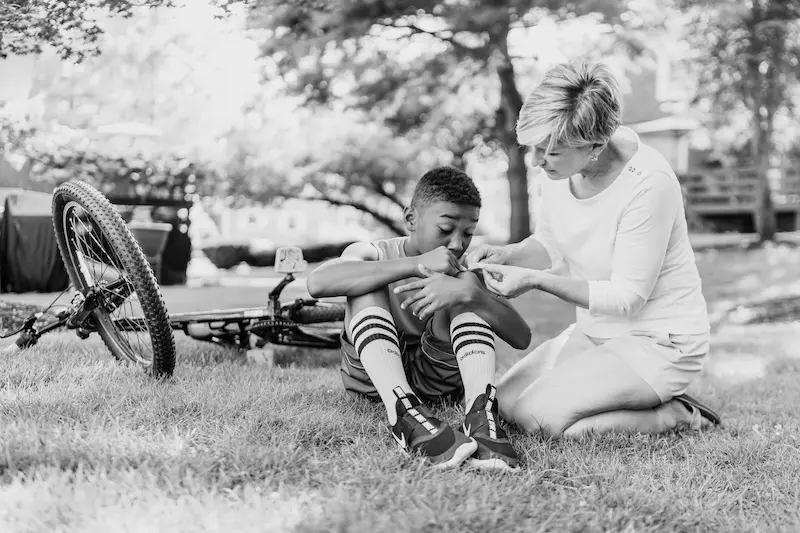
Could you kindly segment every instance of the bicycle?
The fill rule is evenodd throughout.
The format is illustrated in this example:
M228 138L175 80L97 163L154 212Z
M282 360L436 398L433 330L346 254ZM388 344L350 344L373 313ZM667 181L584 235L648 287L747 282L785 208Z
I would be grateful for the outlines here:
M298 247L281 247L276 252L275 270L285 276L269 293L266 306L172 314L168 312L153 271L140 246L117 211L105 196L84 181L71 180L54 189L52 204L53 222L58 247L74 290L70 303L47 320L40 321L53 305L27 316L20 325L2 334L0 339L20 335L10 349L19 350L33 347L44 334L62 328L76 331L79 338L84 339L96 332L115 358L141 366L155 377L168 377L173 374L176 362L176 350L173 331L180 330L192 338L245 350L262 348L269 345L283 345L327 349L339 349L346 306L342 303L299 298L289 303L281 303L281 291L307 266Z

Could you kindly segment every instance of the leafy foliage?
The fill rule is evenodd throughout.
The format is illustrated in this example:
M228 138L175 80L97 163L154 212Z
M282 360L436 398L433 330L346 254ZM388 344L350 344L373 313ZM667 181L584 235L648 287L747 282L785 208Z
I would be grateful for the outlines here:
M516 143L514 128L523 100L519 87L519 77L536 69L536 51L525 57L518 57L511 51L511 37L547 19L565 21L584 16L606 23L607 43L596 43L594 53L611 49L624 40L629 51L641 47L634 35L650 25L646 16L627 17L628 3L615 0L585 0L566 3L548 0L442 1L420 1L404 0L361 2L353 0L323 0L292 2L281 0L250 1L253 27L268 28L273 34L263 47L264 54L275 62L276 69L293 90L304 98L306 104L341 105L366 111L371 118L388 126L395 135L422 141L452 154L452 164L461 165L465 154L479 147L486 147L505 156L511 196L511 240L522 239L530 233L530 223L525 149Z
M99 53L99 42L103 31L98 22L98 16L105 11L117 16L130 17L138 7L175 6L174 0L13 0L0 2L0 25L3 29L0 39L0 58L10 54L22 55L32 53L41 53L45 44L55 48L62 58L79 61Z
M112 196L168 199L189 202L205 183L216 177L214 169L206 164L193 161L174 152L152 153L143 153L132 150L126 152L106 146L89 143L79 133L64 127L57 132L40 132L30 122L17 120L7 115L0 115L0 140L8 152L23 157L31 163L31 179L54 186L72 179L79 179L89 183L103 192Z
M583 42L580 53L600 54L622 48L626 51L640 51L648 29L653 26L652 1L639 0L634 17L626 0L577 0L565 3L556 0L420 1L411 0L210 0L217 16L244 8L249 12L250 29L266 31L270 37L261 40L263 56L272 64L266 68L267 83L285 83L308 110L321 105L340 112L346 108L360 113L353 123L378 136L357 142L354 137L334 137L326 142L339 146L325 162L308 163L320 154L298 162L307 179L317 184L316 191L334 203L354 192L349 185L363 183L367 186L389 178L358 178L376 172L378 176L395 175L392 186L400 195L409 175L419 177L418 168L406 164L409 159L464 166L465 156L477 149L503 161L510 185L511 237L515 241L531 233L525 149L517 144L513 128L522 102L519 79L536 77L538 51L523 47L521 56L513 48L513 36L524 42L524 32L546 20L570 22L582 17L595 22L605 30L600 42ZM62 57L82 61L121 37L109 31L103 38L100 19L108 14L132 18L137 7L178 6L178 0L91 0L87 2L31 0L3 10L8 29L0 42L0 51L7 53L36 53L45 45L53 45ZM126 65L148 65L156 72L172 71L152 43L165 43L147 33L138 42L144 50L116 59ZM260 167L258 152L265 148L228 145L232 154L241 159L229 165L239 175L233 177L243 186L246 173ZM275 190L280 180L268 186L264 182L282 176L281 171L248 178L256 194L259 190ZM336 193L321 186L333 174L342 175L347 186ZM380 167L415 168L413 173L387 172ZM366 188L392 203L383 193L385 186ZM354 166L354 157L340 154L356 154L369 160ZM232 126L232 137L236 137L248 127ZM391 164L385 162L396 155L417 152L417 157L401 155ZM153 81L146 72L136 79ZM152 103L151 116L167 116L156 113Z
M296 197L321 199L335 205L351 205L371 215L379 223L399 234L405 233L401 221L402 208L408 199L413 182L428 168L445 162L448 154L395 136L385 126L364 120L363 113L326 110L307 111L299 110L290 111L293 120L281 120L280 116L273 116L272 127L239 130L229 138L229 144L235 148L231 162L225 169L230 179L217 185L217 195L247 196L251 200L269 201L278 198Z
M729 0L687 0L682 3L685 8L694 8L694 19L687 36L696 46L697 53L692 59L698 66L700 96L711 100L718 116L729 116L731 112L746 109L752 116L752 145L754 154L758 154L769 140L766 136L770 134L776 114L782 110L792 110L794 106L792 93L800 80L800 0L756 0L745 3Z
M746 112L750 126L750 161L759 165L762 177L757 223L762 240L771 240L776 230L776 223L767 182L767 173L771 158L775 152L775 120L780 112L791 113L794 109L794 92L800 79L800 0L752 0L743 3L736 0L682 0L680 5L694 15L686 35L693 43L697 52L692 59L698 67L700 93L699 97L710 102L714 116L731 118Z

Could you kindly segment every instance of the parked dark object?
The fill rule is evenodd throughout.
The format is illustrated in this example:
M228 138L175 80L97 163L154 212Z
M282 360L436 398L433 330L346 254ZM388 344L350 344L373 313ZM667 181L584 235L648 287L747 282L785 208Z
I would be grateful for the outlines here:
M54 292L66 289L69 284L69 278L60 256L53 228L53 221L51 211L52 194L29 191L23 191L10 195L6 199L2 219L0 223L0 292Z
M270 267L274 265L275 259L275 250L267 250L255 252L251 249L248 243L232 241L226 242L221 241L213 243L203 245L203 251L217 268L229 269L243 262L255 267ZM301 246L304 258L310 263L316 263L339 256L346 247L350 245L352 241L337 243L324 243Z
M186 284L187 278L187 270L192 254L192 244L191 239L188 233L180 231L179 224L173 224L172 228L167 238L167 242L164 250L162 254L161 269L159 281L162 286L167 285L182 285Z
M244 261L249 257L249 245L245 242L232 242L219 241L203 245L203 251L217 268L226 269L230 269ZM272 259L274 262L274 251Z

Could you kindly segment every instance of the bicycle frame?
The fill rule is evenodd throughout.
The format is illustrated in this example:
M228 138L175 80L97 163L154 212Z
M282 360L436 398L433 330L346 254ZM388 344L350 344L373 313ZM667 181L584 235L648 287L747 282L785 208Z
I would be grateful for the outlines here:
M245 350L269 344L277 344L326 349L337 348L341 328L327 327L323 333L314 330L320 328L299 324L291 319L292 312L317 300L296 299L292 304L282 305L279 297L285 288L296 279L290 271L268 294L268 301L264 307L239 308L219 310L176 313L169 315L170 325L173 330L180 330L192 338ZM62 327L75 330L79 338L86 339L95 329L92 323L92 311L104 304L110 312L114 310L114 305L100 297L101 290L93 286L86 297L80 292L75 293L69 307L56 313L56 319L37 326L36 322L45 314L39 311L31 316L16 330L1 337L5 338L20 334L15 343L21 350L36 344L42 335ZM117 328L127 331L148 331L143 317L127 317L114 320ZM276 330L265 336L254 335L252 326L273 320ZM117 280L103 287L107 294L125 286L124 280ZM117 305L124 301L127 295L119 294L113 298Z
M70 329L74 329L80 338L85 339L95 330L91 322L92 311L104 303L104 300L100 297L101 291L98 287L92 287L87 295L76 291L67 309L59 311L56 315L56 319L39 326L36 325L36 321L43 316L44 312L37 312L27 318L20 327L10 333L0 336L0 338L7 338L19 334L19 338L15 342L16 346L22 350L36 344L41 336L60 327L66 327ZM104 287L105 291L114 291L126 285L122 279L113 282ZM116 298L123 302L128 295L118 294Z

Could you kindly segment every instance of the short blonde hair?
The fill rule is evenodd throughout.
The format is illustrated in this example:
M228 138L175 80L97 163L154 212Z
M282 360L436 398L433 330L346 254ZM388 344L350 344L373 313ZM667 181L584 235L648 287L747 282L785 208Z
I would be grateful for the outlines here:
M560 64L547 71L541 83L528 94L520 112L516 127L518 143L533 147L548 140L548 150L559 143L575 148L595 144L605 144L621 123L622 107L621 91L617 80L605 64L586 60Z

